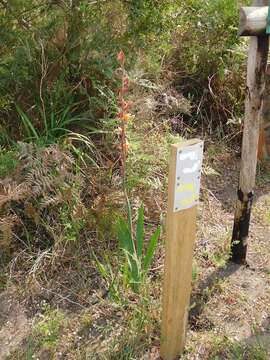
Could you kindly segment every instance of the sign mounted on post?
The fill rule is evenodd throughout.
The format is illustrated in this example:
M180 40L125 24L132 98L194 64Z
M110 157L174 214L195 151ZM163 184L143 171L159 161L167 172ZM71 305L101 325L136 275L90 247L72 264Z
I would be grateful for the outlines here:
M174 212L180 211L191 207L197 204L199 199L201 173L203 153L203 141L201 141L182 148L177 151L176 166L175 190L174 197Z
M161 328L161 356L163 360L173 360L182 353L185 343L186 329L190 299L192 274L192 262L196 231L196 226L197 204L199 199L200 179L202 165L203 149L203 142L198 139L193 139L177 144L171 145L170 166L169 170L168 193L168 204L166 224L165 259L164 274L163 297L162 323Z

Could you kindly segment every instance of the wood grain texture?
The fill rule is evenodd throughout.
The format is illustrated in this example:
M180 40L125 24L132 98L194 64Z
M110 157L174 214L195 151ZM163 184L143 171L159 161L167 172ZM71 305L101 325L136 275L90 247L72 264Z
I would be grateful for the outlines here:
M265 71L266 69L268 53L268 37L259 38L251 37L248 59L247 74L247 85L245 107L245 113L243 133L242 146L241 168L240 173L240 186L243 192L247 193L253 190L255 184L255 180L257 160L257 154L260 120L260 113L264 88Z
M257 161L259 136L260 126L260 113L265 82L265 74L268 56L269 42L268 36L261 37L251 37L248 56L247 73L247 82L245 108L244 126L243 131L241 159L239 184L238 191L238 196L235 213L234 224L232 239L232 249L231 260L236 263L246 264L247 242L249 230L250 217L255 184ZM268 0L258 2L259 5L265 5Z
M263 96L261 112L261 116L260 133L258 151L258 159L262 161L263 160L269 160L270 156L270 66L268 65L265 77L265 90Z
M182 353L185 344L186 330L191 289L192 271L192 261L196 229L196 222L197 206L177 212L173 212L175 183L176 161L177 152L184 146L195 143L201 140L193 140L180 145L172 145L171 150L169 176L168 193L167 228L165 248L165 265L164 276L163 299L162 324L161 335L161 355L164 360L173 360Z
M238 35L241 36L256 36L265 35L266 33L267 22L268 10L268 6L260 6L256 7L252 6L254 7L244 7L240 8L240 21L238 31Z

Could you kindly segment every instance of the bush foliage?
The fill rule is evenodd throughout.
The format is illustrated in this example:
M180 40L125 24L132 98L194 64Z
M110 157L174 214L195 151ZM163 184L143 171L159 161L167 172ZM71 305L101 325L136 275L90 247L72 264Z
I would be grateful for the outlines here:
M96 127L102 126L101 119L110 117L115 110L108 105L111 99L102 96L105 88L114 89L117 81L114 75L117 65L115 55L121 47L126 53L128 69L149 79L155 79L169 76L168 69L177 75L172 78L184 94L200 106L201 122L218 115L222 122L239 116L241 108L240 101L243 95L243 77L241 71L243 56L238 46L239 41L236 36L237 8L235 0L217 0L213 1L189 0L180 1L134 0L96 1L90 2L85 0L59 1L13 1L0 3L0 42L1 46L0 61L0 89L1 139L3 143L16 139L27 139L25 132L25 124L21 121L23 112L38 132L46 132L46 118L62 117L64 112L71 119L80 117L90 125ZM70 121L64 131L77 129L81 125ZM60 137L64 132L58 131Z
M239 129L244 91L245 42L237 39L238 5L236 0L116 0L112 1L100 0L24 0L2 0L0 4L0 144L2 152L0 160L0 204L1 208L0 239L8 258L10 252L23 248L36 253L49 250L67 257L81 246L92 228L96 242L113 239L115 244L117 219L124 210L123 202L130 196L133 214L138 210L136 192L140 192L139 201L144 203L146 220L152 210L144 200L144 192L154 190L161 193L166 182L167 144L177 138L221 129L222 135ZM126 252L126 262L132 267L125 273L129 282L140 283L148 269L148 263L143 270L143 257L121 245ZM161 209L156 209L153 217L158 225ZM132 230L125 243L133 244ZM137 274L133 280L131 275L137 265ZM145 248L149 249L147 242L151 239L146 235ZM155 237L152 249L157 246ZM149 258L154 258L154 251Z

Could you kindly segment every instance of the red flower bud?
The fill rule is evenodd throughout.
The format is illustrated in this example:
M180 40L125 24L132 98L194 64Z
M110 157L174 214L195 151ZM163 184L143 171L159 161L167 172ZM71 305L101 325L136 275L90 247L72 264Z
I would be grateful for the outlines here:
M126 76L126 78L124 78L123 83L123 87L126 89L128 89L129 85L129 80Z
M121 104L121 106L123 110L123 111L127 111L129 106L129 103L124 101L124 99Z
M120 51L117 55L117 59L119 63L124 64L125 60L125 55L123 51L121 49Z
M117 119L118 118L122 118L123 116L123 112L122 111L116 114Z

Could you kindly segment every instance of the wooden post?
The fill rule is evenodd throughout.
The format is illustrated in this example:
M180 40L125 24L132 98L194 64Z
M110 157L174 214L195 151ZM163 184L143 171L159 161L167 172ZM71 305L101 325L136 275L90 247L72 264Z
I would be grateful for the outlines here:
M264 87L264 81L267 62L269 43L268 36L264 35L259 37L251 37L250 42L250 46L248 55L247 76L247 83L244 125L243 132L240 174L238 193L238 197L236 206L232 239L232 247L231 260L236 263L241 264L246 264L247 244L247 239L249 231L250 219L255 183L260 123L260 112ZM264 5L269 2L266 0L259 3L255 2L255 5Z
M265 89L262 102L260 132L258 150L258 159L262 161L265 160L269 160L270 156L270 67L269 64L266 71L265 82Z
M192 260L196 229L196 218L200 184L200 177L203 149L203 142L194 138L181 144L171 146L171 152L169 174L168 195L167 228L165 250L165 264L163 296L162 328L161 331L161 357L165 360L173 360L182 353L185 344L186 328L191 289L192 271Z
M241 36L256 36L265 35L266 31L267 23L268 10L268 6L258 6L256 7L244 7L240 8L240 22L238 31L238 35Z

